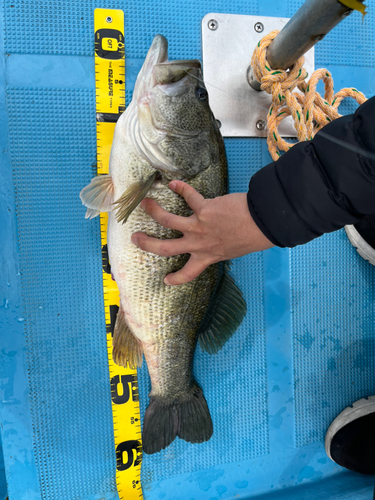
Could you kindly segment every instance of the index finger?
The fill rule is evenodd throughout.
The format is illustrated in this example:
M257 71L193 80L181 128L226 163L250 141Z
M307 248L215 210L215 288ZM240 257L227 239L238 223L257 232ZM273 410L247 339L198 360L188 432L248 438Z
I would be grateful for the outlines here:
M144 198L141 203L141 207L155 220L164 227L176 230L183 232L189 226L189 222L187 222L188 217L179 216L169 212L163 208L154 200L148 198Z
M194 212L198 211L201 205L204 200L204 197L188 184L182 181L173 181L169 183L169 187L175 192L183 197L189 206Z

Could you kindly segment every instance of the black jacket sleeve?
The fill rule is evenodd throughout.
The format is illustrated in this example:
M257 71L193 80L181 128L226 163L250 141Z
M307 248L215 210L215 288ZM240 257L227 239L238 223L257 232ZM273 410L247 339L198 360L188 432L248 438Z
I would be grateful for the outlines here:
M307 242L323 234L337 230L348 224L354 224L364 216L375 213L375 96L360 106L354 115L343 116L324 127L313 140L297 144L277 161L265 166L251 178L247 199L250 212L257 225L270 241L281 247L293 247Z

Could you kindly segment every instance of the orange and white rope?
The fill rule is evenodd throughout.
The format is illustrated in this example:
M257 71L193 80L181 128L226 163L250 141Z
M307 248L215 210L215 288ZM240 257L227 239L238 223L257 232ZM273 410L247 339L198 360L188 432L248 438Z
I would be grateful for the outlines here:
M367 100L363 94L354 88L345 88L334 94L333 79L330 72L325 69L319 69L314 72L306 84L305 79L309 76L303 66L305 61L303 56L295 63L289 71L271 68L266 58L267 48L277 35L279 31L275 30L266 35L258 44L253 54L251 64L256 80L261 83L261 89L272 95L272 103L267 116L267 144L273 160L277 160L280 156L280 151L288 151L293 145L282 139L277 131L282 120L291 115L296 129L299 142L312 139L317 131L333 120L341 116L336 109L345 97L351 97L361 104ZM324 82L325 90L324 98L315 90L320 79Z

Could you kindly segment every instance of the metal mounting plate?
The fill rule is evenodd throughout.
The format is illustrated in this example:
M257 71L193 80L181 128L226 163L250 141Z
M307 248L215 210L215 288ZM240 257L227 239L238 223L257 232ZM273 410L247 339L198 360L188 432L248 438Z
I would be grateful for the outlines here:
M271 31L276 29L281 30L289 19L286 18L209 13L202 19L203 70L205 83L209 94L211 108L215 116L221 123L221 132L224 137L263 137L267 136L267 130L257 130L256 123L260 120L266 121L267 115L271 102L271 96L263 91L256 91L249 84L247 80L247 70L250 65L253 50L261 38ZM283 137L295 137L296 133L291 116L282 121L279 131ZM305 67L310 76L314 70L314 48L305 54ZM262 32L256 32L255 25L259 29L264 27Z

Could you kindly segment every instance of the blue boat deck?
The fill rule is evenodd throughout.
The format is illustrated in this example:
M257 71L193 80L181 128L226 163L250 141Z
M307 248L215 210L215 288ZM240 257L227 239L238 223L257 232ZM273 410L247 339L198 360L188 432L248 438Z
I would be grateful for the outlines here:
M116 500L115 465L102 290L99 220L86 221L78 194L95 174L96 154L93 37L93 12L96 7L121 8L125 14L126 70L126 100L130 102L135 79L154 35L161 32L169 41L170 59L201 58L200 23L206 13L215 12L290 17L303 2L299 0L210 0L112 1L4 0L0 42L6 55L0 59L0 144L2 181L0 187L0 236L6 243L1 249L1 425L4 466L0 463L0 500L9 495L9 500ZM375 394L375 269L359 257L341 230L296 249L274 249L235 260L232 271L249 304L246 319L236 334L215 357L196 350L194 373L205 394L214 422L214 437L207 443L194 446L178 439L161 453L143 458L142 481L145 500L196 500L371 499L374 479L345 471L327 458L323 446L325 431L334 417L354 400ZM336 90L344 86L357 87L368 97L375 94L375 12L371 4L365 21L355 12L316 46L315 67L327 67L333 74ZM255 139L226 139L231 192L245 192L251 175L271 161L265 140ZM144 415L150 386L146 365L139 370L140 414ZM356 103L344 102L339 109L343 115L355 111Z

